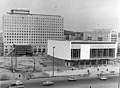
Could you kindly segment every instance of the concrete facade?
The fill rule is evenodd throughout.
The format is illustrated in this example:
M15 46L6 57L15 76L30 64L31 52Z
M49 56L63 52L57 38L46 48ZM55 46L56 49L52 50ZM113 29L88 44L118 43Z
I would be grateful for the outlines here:
M21 45L31 45L36 53L36 54L40 53L44 51L47 52L47 41L48 39L57 40L63 40L64 38L64 18L59 15L54 15L36 14L31 14L29 10L19 9L12 9L11 12L7 12L7 13L3 15L2 27L3 31L3 32L4 50L10 52L10 51L12 48L13 44ZM6 54L5 52L4 54Z
M97 41L60 41L52 40L48 40L48 55L53 56L53 52L54 53L54 57L57 58L59 58L65 60L92 60L99 59L97 60L102 59L114 59L116 58L117 50L117 43L115 42L109 42L99 41L101 42Z
M91 31L88 31L84 32L84 35L83 40L88 41L111 41L115 42L118 41L118 35L117 31L116 31L113 29L95 29Z

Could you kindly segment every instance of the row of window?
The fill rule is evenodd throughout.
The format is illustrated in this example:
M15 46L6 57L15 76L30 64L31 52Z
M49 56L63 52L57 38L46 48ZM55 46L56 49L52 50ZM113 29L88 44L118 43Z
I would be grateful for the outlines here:
M71 58L73 59L80 58L80 55L81 49L71 49Z
M53 25L60 26L64 24L58 23L49 23L51 22L47 23L27 23L25 22L15 23L12 22L8 24L4 23L5 26L21 26L19 25L26 26L30 26L31 24L31 26L35 25L37 26L41 26L44 25L42 26L47 25L45 26Z
M32 32L33 31L33 32L44 31L44 32L49 31L51 32L52 30L52 32L57 31L62 31L63 33L64 30L60 28L59 29L55 28L57 29L52 28L54 29L50 28L49 29L47 28L34 28L30 27L32 28L27 28L27 27L23 29L22 29L18 27L19 28L15 29L14 28L10 30L11 29L4 29L5 32L28 32L28 31ZM21 29L22 30L17 30L17 29ZM33 29L34 30L32 30L32 29Z
M44 52L42 53L46 52L46 49L45 48L41 49L34 49L33 53L41 53ZM31 51L28 49L18 49L14 52L20 52L18 53L22 52L20 53L27 51ZM9 49L5 49L5 53L8 53L9 51ZM10 50L11 50L11 49L10 48Z
M63 29L65 27L59 26L61 27L52 26L46 27L48 26L44 27L46 26L42 27L39 28L40 27L29 27L31 28L23 27L4 27L4 30L11 29L27 29L36 30L37 28L41 29L39 30L43 29L46 30L51 29L49 30L54 29Z
M3 36L5 37L3 38L29 38L27 37L32 38L46 38L57 37L60 38L58 37L63 37L63 34L37 34L39 35L31 34L27 34L15 35L9 34L8 36L7 34ZM29 35L29 36L28 37L28 35Z
M49 39L47 38L40 39L38 38L30 38L30 39L26 37L27 38L16 38L18 39L14 38L10 39L10 38L4 40L7 41L17 41L15 40L20 41L22 40L23 42L23 40L27 41L25 40L34 41L47 41ZM58 39L62 39L64 37L49 37L51 38Z
M111 49L113 48L109 49L90 49L90 57L92 58L96 58L96 57L100 58L107 57L115 57L115 49Z
M111 49L90 49L90 58L98 58L111 57L115 57L115 49L113 48L109 48ZM71 59L77 59L75 58L80 59L80 57L81 49L71 49Z
M45 46L33 46L33 48L35 48L40 47L38 48L43 47L47 47ZM13 46L4 46L5 48L13 48ZM13 49L9 49L11 50Z
M38 36L36 35L41 36L48 36L59 35L57 36L61 35L60 36L64 33L59 31L51 32L53 31L49 32L46 32L48 31L44 32L43 31L41 32L37 32L37 33L32 31L30 32L15 32L17 33L13 32L7 32L3 35L8 36L14 35L12 36L16 35L15 36L19 35L17 36L26 35L35 35ZM30 34L28 34L28 33L29 33ZM34 34L34 33L35 33L36 34Z
M13 36L10 38L4 38L4 40L8 40L6 41L10 40L14 41L12 40L21 40L26 39L33 40L33 39L37 41L37 40L41 40L42 39L43 40L55 38L56 39L63 39L63 37L61 36L56 37L56 36L43 37L31 37L29 38L28 36L24 36L20 37L20 36L15 37L17 36Z
M58 36L59 33L63 33L63 31L23 31L17 32L13 31L15 32L5 32L5 35L12 35L10 34L15 35L26 35L27 32L27 35L48 35L56 34L56 32ZM29 33L30 34L28 34L28 33ZM34 33L35 33L36 34L34 34Z
M33 31L35 30L28 30L30 31L26 30L4 30L4 33L20 33L18 34L25 33L29 33L27 32L32 33L37 33L35 34L44 33L58 33L56 32L60 33L59 32L63 33L64 31L61 29L56 29L58 30L53 29L49 30L46 30L42 29L44 30L39 30Z
M13 43L18 44L16 43L22 44L26 43L29 44L27 43L36 44L46 44L48 42L35 42L31 41L33 42L23 41L16 41L12 42L14 41L10 42L8 41L4 43L13 44Z
M56 24L60 24L64 22L62 21L46 21L38 20L40 21L27 20L5 20L4 23L7 24L12 24L10 23L15 24L24 24L22 23L29 24L39 24L40 23L51 24L55 23Z

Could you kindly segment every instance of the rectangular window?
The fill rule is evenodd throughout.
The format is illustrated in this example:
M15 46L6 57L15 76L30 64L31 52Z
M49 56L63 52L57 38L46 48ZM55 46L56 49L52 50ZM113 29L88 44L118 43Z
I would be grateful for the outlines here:
M71 58L74 59L80 59L80 51L82 50L78 49L71 49Z
M111 57L115 57L115 49L90 49L90 58L104 58Z

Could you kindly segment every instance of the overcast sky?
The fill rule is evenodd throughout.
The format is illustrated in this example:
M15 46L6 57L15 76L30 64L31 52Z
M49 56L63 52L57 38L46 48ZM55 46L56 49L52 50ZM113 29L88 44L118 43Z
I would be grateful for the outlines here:
M118 29L116 30L120 31L120 0L0 0L0 21L3 14L11 10L11 9L18 8L26 8L30 10L32 12L30 13L41 14L55 14L60 15L64 17L64 23L65 21L64 29L68 30L79 31L83 31L95 29L102 29L100 28L107 29Z

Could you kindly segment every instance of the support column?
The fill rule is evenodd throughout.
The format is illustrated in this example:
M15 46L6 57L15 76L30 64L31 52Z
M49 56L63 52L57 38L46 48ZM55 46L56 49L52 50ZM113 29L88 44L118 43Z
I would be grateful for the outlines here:
M108 63L106 59L106 61L106 66Z
M96 57L98 57L98 48L96 51Z
M91 61L90 59L90 67L91 65L92 59Z
M68 62L68 66L70 66L70 62Z
M109 48L108 50L108 58L109 56Z
M96 61L96 67L98 65L98 61L96 59L95 63Z
M84 62L84 67L86 64L85 63L85 59Z
M103 48L102 51L102 58L104 58L103 55Z

